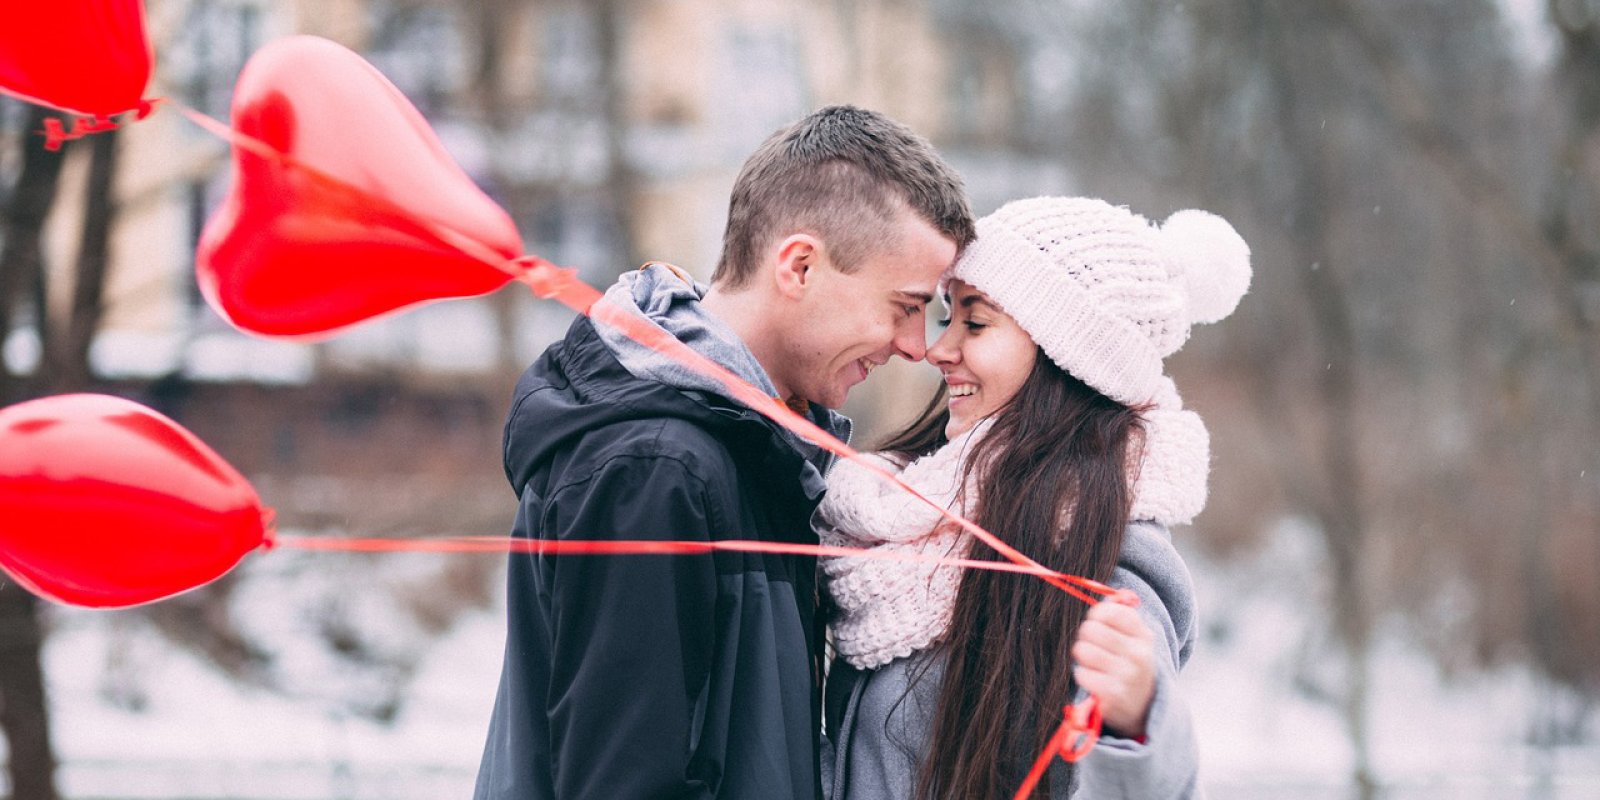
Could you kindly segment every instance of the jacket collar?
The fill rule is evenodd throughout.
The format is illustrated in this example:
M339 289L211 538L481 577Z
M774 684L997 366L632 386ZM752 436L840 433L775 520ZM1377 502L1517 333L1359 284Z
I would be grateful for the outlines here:
M593 322L584 316L576 319L563 340L552 347L528 370L518 385L512 415L507 425L505 458L508 479L517 487L549 450L559 447L563 440L600 425L632 419L667 416L688 420L765 453L762 467L777 476L792 475L807 502L819 502L826 487L823 475L833 459L824 449L801 439L753 410L721 395L702 391L677 389L660 382L637 378L619 362L614 352L601 340ZM847 420L835 429L846 439L850 428ZM518 426L537 425L537 431L519 431Z

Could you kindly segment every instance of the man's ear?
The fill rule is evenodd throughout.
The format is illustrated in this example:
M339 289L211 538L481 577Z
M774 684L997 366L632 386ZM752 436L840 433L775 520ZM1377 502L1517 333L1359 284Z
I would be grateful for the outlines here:
M815 278L814 269L821 266L823 254L822 242L811 234L795 233L781 240L776 247L773 277L778 292L783 296L797 299L803 296Z

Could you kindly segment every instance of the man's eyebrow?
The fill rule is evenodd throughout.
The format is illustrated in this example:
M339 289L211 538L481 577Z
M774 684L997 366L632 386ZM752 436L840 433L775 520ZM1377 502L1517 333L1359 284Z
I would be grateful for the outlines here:
M922 305L927 305L932 303L934 299L934 295L930 293L904 290L896 290L895 294L905 299L912 300Z

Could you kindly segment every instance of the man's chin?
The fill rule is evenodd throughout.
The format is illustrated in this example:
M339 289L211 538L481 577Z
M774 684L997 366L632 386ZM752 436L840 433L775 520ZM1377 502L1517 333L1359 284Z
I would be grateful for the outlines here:
M836 410L842 407L848 398L849 391L852 387L848 385L840 387L830 387L820 393L816 393L808 398L810 402L831 409Z
M834 410L841 408L846 402L851 391L862 383L864 379L849 375L835 375L833 381L801 389L794 395L810 403Z
M815 405L832 410L836 410L842 407L846 399L843 395L837 397L831 396L819 399L812 399L809 402Z

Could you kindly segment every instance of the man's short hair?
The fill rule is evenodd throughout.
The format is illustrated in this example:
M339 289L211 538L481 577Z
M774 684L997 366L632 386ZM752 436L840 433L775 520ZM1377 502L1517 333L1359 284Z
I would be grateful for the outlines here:
M744 164L733 188L722 254L712 280L733 289L742 286L756 270L761 252L779 237L806 231L824 240L834 266L849 273L880 246L897 244L889 236L896 214L907 207L962 249L975 237L975 226L961 179L922 137L882 114L850 106L831 106L820 110L772 135Z

